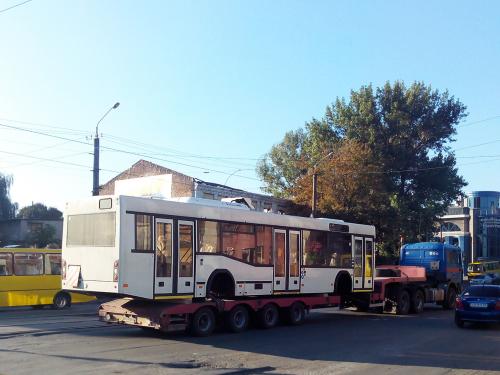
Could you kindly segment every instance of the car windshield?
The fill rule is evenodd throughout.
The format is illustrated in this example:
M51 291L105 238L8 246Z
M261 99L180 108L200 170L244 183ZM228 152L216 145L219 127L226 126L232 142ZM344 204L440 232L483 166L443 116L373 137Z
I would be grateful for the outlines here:
M464 292L464 296L479 297L500 297L500 287L496 286L473 286Z

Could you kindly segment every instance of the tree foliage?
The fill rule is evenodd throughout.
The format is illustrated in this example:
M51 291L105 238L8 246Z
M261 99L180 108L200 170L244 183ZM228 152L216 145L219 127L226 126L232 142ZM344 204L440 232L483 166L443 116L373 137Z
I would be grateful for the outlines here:
M31 232L28 237L26 241L29 246L33 246L39 248L43 248L50 244L55 243L59 241L55 238L56 229L53 226L45 224L38 229Z
M62 212L56 208L52 207L48 207L41 203L37 203L32 205L21 208L17 214L17 218L28 219L62 219Z
M361 87L358 91L352 91L349 100L339 98L326 109L323 120L314 119L302 129L287 133L283 141L274 146L257 168L257 172L265 182L265 190L278 196L292 199L298 203L309 203L311 199L311 174L314 169L319 173L318 189L320 196L318 207L323 214L377 225L380 243L385 250L394 253L402 235L408 242L422 239L432 230L436 217L442 214L465 185L463 178L458 175L455 157L449 146L456 131L456 126L466 115L466 107L446 91L441 93L420 82L414 83L407 88L403 82L397 81L375 89L370 85Z
M9 191L12 183L12 177L0 173L0 220L4 220L14 218L16 209L17 209L17 205L11 202L10 197Z

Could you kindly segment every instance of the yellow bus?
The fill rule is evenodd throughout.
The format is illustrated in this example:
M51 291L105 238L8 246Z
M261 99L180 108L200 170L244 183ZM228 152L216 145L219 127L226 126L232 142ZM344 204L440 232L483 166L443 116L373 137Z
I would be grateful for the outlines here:
M500 274L500 261L496 260L481 260L469 263L467 271L468 278L473 278L477 276L487 274L487 273Z
M39 307L45 305L51 305L58 309L69 307L71 303L86 302L95 299L94 297L73 293L68 293L61 290L61 249L35 249L13 248L0 248L0 307L17 306L28 306Z

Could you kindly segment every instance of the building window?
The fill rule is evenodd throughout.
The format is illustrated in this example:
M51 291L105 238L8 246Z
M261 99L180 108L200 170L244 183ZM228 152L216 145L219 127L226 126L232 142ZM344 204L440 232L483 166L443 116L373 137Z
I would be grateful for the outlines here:
M135 242L135 250L146 251L152 251L152 217L149 215L135 214L135 231L136 235Z
M41 232L43 228L43 224L41 223L30 223L28 224L30 232Z
M480 197L474 197L473 201L474 203L474 207L472 208L480 208Z
M213 200L215 199L215 195L212 193L203 192L203 198L205 199L209 199Z
M449 222L444 222L441 226L441 230L444 232L454 232L461 231L461 230L455 223Z

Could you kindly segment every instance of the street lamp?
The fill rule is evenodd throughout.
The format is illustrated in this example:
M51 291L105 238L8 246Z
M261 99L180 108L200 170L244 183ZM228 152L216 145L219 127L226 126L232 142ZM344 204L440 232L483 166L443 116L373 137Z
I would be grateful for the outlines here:
M94 162L93 167L94 165L93 172L93 188L92 192L93 196L99 195L99 152L100 146L98 130L99 125L103 119L107 116L110 111L119 107L120 103L116 102L113 106L106 111L106 112L97 123L96 128L94 140Z
M238 169L236 170L230 174L229 175L226 179L224 185L226 185L230 177L231 177L237 173L237 172L251 170L253 169Z
M312 207L311 218L314 218L316 214L317 191L317 174L316 169L318 165L321 162L332 155L334 151L331 151L317 162L316 162L312 168L313 168L313 179L312 186L313 190L312 199Z

